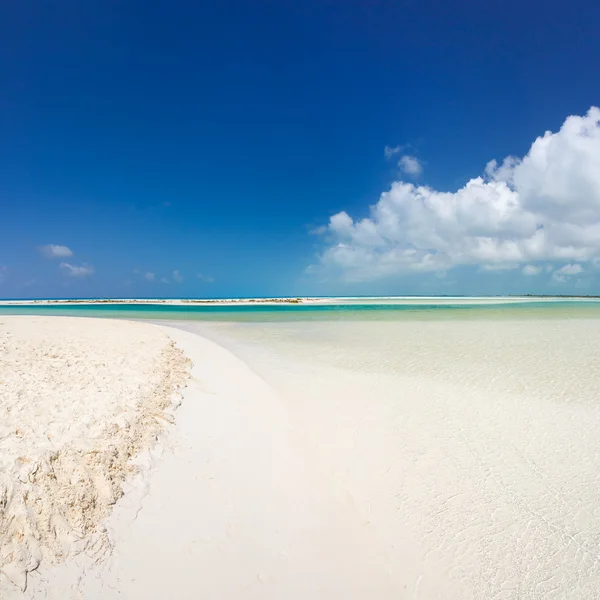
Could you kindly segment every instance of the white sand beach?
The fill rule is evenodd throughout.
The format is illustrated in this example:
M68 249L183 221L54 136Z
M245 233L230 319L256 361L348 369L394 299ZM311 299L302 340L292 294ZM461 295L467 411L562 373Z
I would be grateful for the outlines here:
M151 447L164 424L172 421L174 394L185 381L189 361L163 331L138 323L35 317L1 317L0 322L0 479L0 596L7 597L11 590L10 584L22 592L26 588L28 574L82 552L98 558L110 552L111 541L102 522L121 495L124 482L134 471L131 459Z
M119 462L116 493L100 502L85 530L73 528L69 544L60 546L40 534L32 530L39 549L26 537L5 535L6 507L18 515L23 505L3 503L2 563L32 569L24 593L14 567L0 571L2 598L177 599L207 598L234 599L377 598L542 600L595 599L600 595L600 406L595 395L599 381L600 324L597 320L234 324L178 322L177 327L93 319L2 317L0 321L2 401L14 432L2 429L0 452L13 484L43 486L43 480L21 478L15 429L20 427L30 456L76 448L80 455L112 446L104 432L124 429L123 412L132 421L156 394L138 397L136 391L173 373L159 393L161 409L174 424L150 430L159 443L146 438L135 450L143 469L135 476ZM105 489L78 469L59 491ZM180 408L171 410L174 389L185 380L186 355L193 363ZM41 503L59 515L65 508L44 495ZM49 369L55 355L62 356L61 368Z
M286 409L268 386L239 360L214 343L188 333L144 324L86 319L10 317L0 319L9 357L22 344L39 345L38 331L53 339L52 347L67 340L78 370L63 381L56 372L54 385L82 390L73 377L91 377L104 353L114 380L100 385L104 393L118 394L124 387L123 365L137 383L150 376L146 356L167 345L166 331L195 363L182 405L176 413L177 427L160 440L171 449L144 474L145 482L135 481L99 527L106 539L105 550L99 557L93 541L65 549L64 556L45 555L45 546L30 567L26 592L9 586L3 569L0 584L6 598L145 598L305 598L310 597L395 598L384 552L345 491L335 487L295 432ZM79 418L94 418L94 397L86 411L80 410ZM71 481L76 490L90 482ZM102 339L95 350L91 335ZM38 360L47 360L46 355L37 353ZM115 336L122 340L123 346L114 343ZM55 405L50 402L47 411L52 413ZM2 556L7 553L2 538ZM26 389L37 387L31 380Z

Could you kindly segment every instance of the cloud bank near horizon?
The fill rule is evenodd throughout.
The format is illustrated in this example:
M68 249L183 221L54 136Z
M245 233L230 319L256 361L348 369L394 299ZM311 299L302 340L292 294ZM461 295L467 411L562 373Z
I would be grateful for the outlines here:
M357 220L343 211L332 216L323 233L326 245L312 269L336 273L348 281L368 281L402 274L424 272L444 272L459 266L477 266L490 272L519 268L524 275L535 276L544 270L556 270L555 282L561 283L584 272L587 267L600 265L600 108L592 107L585 116L569 116L556 134L549 131L535 140L524 158L509 156L500 164L493 160L487 164L484 175L472 179L457 192L445 192L403 181L395 181L371 208L369 217ZM386 155L396 153L396 148L386 149Z

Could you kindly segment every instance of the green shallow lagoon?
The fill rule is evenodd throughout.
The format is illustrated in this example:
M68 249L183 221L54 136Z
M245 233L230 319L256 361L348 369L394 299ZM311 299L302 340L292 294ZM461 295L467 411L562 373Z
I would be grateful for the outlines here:
M500 302L496 304L445 304L428 303L418 304L411 303L385 304L370 303L360 304L252 305L217 306L205 305L194 306L163 304L128 304L124 303L88 305L81 304L63 305L0 305L0 315L32 315L98 317L109 318L179 320L234 322L358 321L438 320L457 319L471 320L530 319L600 318L600 301L558 300L556 301Z

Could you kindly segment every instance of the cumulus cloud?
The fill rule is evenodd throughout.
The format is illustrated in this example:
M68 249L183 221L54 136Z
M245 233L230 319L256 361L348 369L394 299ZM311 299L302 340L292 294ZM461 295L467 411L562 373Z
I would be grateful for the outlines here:
M568 282L569 278L580 274L584 271L583 267L579 264L567 264L553 272L552 278L555 282L562 283Z
M476 265L490 269L510 265L523 265L545 261L566 266L600 260L600 109L593 106L585 116L569 116L557 133L548 132L535 140L524 158L509 157L499 164L494 161L488 163L484 175L470 180L465 186L454 192L445 192L401 181L395 181L371 208L368 218L354 219L344 211L330 217L325 234L326 246L319 258L319 267L336 271L349 281L369 280L403 273L446 271L459 265ZM558 277L569 277L578 273L559 273Z
M567 264L562 267L555 272L557 273L569 276L575 275L579 274L583 272L583 267L579 264Z
M534 265L525 265L522 270L522 273L527 276L533 276L537 275L542 271L542 267Z
M89 276L95 272L92 266L84 264L79 266L76 266L66 262L61 262L60 267L64 274L73 277L84 277Z
M384 154L385 158L389 160L391 158L396 154L400 153L402 151L403 147L400 145L393 147L386 145L384 149Z
M162 277L160 281L162 282L160 283L168 284L169 282L169 281L166 277Z
M148 281L155 281L155 273L151 272L147 272L144 274L144 278Z
M41 253L48 258L65 258L73 256L72 250L66 246L62 245L49 244L38 247Z
M199 273L196 276L196 278L205 283L210 283L214 282L214 278L213 277L209 275L206 275Z
M410 175L415 177L419 176L422 172L422 165L416 157L408 155L403 155L399 160L398 165L405 174Z
M183 276L182 276L178 270L174 270L172 274L172 277L174 281L178 283L182 283L184 280Z

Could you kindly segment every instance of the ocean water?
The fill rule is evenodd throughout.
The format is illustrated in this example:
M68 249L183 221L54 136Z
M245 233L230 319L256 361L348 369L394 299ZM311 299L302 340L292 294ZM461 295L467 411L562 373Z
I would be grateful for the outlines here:
M229 319L185 319L176 321L163 317L152 321L183 328L209 338L228 349L268 380L273 374L305 369L334 369L339 373L357 373L376 377L383 376L399 379L411 377L474 389L486 394L509 393L560 401L592 403L600 407L597 392L600 382L600 306L565 305L505 306L400 309L324 310L300 312L250 314Z
M519 302L499 299L496 305L491 300L453 302L445 300L428 299L389 303L386 299L361 303L360 298L334 304L276 305L195 306L163 304L119 304L21 305L0 305L0 315L45 315L161 320L219 321L226 322L292 322L315 321L374 321L472 319L476 320L519 319L563 319L567 318L590 319L600 318L600 301L580 300L530 301Z
M0 315L47 315L136 319L175 325L207 337L227 348L268 379L273 370L285 371L302 364L368 374L383 374L395 377L418 377L476 388L487 393L502 391L575 401L594 402L600 379L600 301L582 300L522 301L499 299L497 304L491 304L489 299L467 299L454 303L443 297L381 303L373 299L361 304L359 299L343 304L197 306L162 304L22 305L0 306Z
M592 600L600 597L600 481L597 475L600 469L600 312L598 303L559 302L493 306L328 307L252 312L252 319L160 321L210 338L238 357L274 389L290 416L290 427L339 486L348 492L349 500L388 551L391 568L407 598L460 600L491 597L506 600Z
M276 391L289 416L292 429L349 497L357 512L383 544L405 597L425 599L588 600L600 598L600 481L597 474L600 468L600 314L598 304L559 303L552 304L452 307L416 307L292 311L287 320L221 321L161 321L211 338L243 361Z

